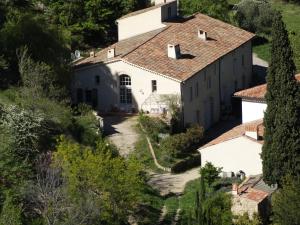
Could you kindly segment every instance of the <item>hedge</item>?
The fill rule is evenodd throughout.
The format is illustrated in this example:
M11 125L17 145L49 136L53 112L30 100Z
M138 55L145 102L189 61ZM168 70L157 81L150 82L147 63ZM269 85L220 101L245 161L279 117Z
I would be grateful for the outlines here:
M171 173L179 173L184 172L190 169L201 165L201 155L197 153L198 154L194 154L174 164L171 168Z

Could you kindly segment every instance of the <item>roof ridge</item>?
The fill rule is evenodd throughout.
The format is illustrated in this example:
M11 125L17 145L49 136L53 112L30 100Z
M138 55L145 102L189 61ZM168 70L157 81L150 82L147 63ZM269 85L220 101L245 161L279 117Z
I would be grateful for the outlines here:
M162 29L162 30L150 38L146 40L136 47L134 48L130 51L122 55L121 58L123 58L139 48L140 47L156 37L163 32L170 28L172 25L170 25L164 28L159 28Z

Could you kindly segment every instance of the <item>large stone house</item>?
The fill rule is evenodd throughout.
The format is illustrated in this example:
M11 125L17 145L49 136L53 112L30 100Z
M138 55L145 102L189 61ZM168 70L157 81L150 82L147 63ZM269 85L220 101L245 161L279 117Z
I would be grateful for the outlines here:
M74 63L75 69L73 84L73 102L86 102L90 104L100 112L108 112L114 110L129 112L142 110L151 113L162 113L168 111L168 104L162 100L164 96L169 95L178 96L182 112L184 124L197 123L207 128L219 120L222 110L230 107L232 94L238 90L247 88L251 82L252 70L252 49L251 40L255 35L231 25L202 14L198 14L185 18L178 18L177 13L177 1L157 1L154 6L129 14L117 20L119 40L118 42L98 52L91 52L90 56Z

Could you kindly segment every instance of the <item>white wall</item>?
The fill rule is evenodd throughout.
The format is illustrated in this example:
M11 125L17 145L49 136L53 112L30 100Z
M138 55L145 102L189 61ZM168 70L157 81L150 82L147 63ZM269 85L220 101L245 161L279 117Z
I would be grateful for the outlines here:
M243 136L236 138L202 149L200 149L201 157L201 165L204 166L206 162L211 162L214 166L219 167L223 167L223 171L228 172L237 172L241 170L245 172L246 176L253 175L262 174L262 161L260 157L262 145Z
M161 20L161 9L160 7L144 13L129 17L117 20L118 26L118 37L119 41L125 39L144 33L165 27Z
M109 63L105 65L101 64L76 70L74 75L73 90L73 99L76 103L76 88L88 89L97 88L98 90L98 111L110 111L114 107L120 108L125 107L130 107L128 110L132 107L136 109L140 110L142 105L152 92L152 80L157 80L157 94L173 94L180 95L180 82L158 75L131 65L122 61L116 61L118 62ZM131 77L131 85L133 101L132 106L124 105L120 104L119 93L119 75L125 74ZM95 85L95 77L96 75L100 76L100 85Z
M252 102L244 100L242 100L242 122L245 123L260 119L261 119L264 117L264 113L267 107L267 105L266 103Z

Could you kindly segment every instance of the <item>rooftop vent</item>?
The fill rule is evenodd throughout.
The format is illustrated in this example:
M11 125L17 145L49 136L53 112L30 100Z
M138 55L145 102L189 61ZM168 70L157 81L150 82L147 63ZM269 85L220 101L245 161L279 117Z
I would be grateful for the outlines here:
M110 58L114 58L115 56L115 48L112 48L108 50L107 53L107 58L109 59Z
M207 32L200 29L198 29L198 37L203 40L207 40Z
M95 52L93 51L90 52L90 57L95 57Z
M178 44L168 44L168 57L170 58L177 59L179 58L181 53L180 52L180 45Z

